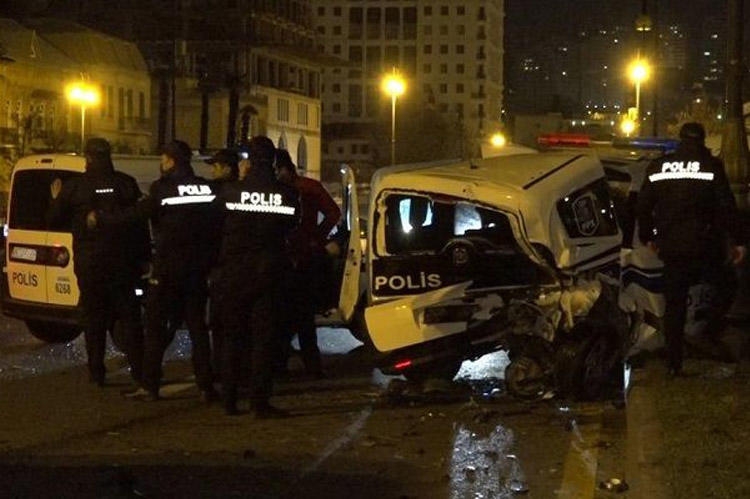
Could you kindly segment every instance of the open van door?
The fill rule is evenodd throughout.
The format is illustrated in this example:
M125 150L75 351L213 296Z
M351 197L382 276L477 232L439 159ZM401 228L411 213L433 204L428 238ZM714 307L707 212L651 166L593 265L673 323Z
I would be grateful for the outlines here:
M351 321L360 296L360 277L362 266L363 249L361 243L359 211L357 188L353 172L349 166L341 164L342 182L342 207L343 225L348 231L348 243L346 247L346 254L342 256L344 260L344 266L338 306L339 313L343 322L347 324Z

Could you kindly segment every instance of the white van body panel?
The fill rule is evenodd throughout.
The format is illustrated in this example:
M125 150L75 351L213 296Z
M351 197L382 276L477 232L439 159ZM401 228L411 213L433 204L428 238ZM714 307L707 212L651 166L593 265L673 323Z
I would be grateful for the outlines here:
M454 161L395 166L378 170L372 178L368 223L368 268L369 278L368 307L365 315L371 339L380 352L392 351L467 331L468 322L445 322L424 324L423 309L459 304L463 301L472 301L479 309L473 319L486 320L502 307L504 289L466 290L470 283L459 283L432 291L418 281L417 273L408 278L396 277L407 284L401 296L379 296L374 285L385 278L374 274L379 259L394 259L386 253L386 224L380 220L384 218L386 200L389 195L398 194L430 197L434 199L447 198L480 206L504 214L517 245L534 263L545 265L534 244L548 248L558 270L571 276L607 265L617 264L622 234L618 226L608 235L600 237L570 237L558 212L558 202L580 191L582 187L604 181L604 170L594 155L563 153L537 154L533 153L495 157L470 161ZM413 269L419 270L421 257L412 254ZM544 290L536 285L540 300L544 300Z

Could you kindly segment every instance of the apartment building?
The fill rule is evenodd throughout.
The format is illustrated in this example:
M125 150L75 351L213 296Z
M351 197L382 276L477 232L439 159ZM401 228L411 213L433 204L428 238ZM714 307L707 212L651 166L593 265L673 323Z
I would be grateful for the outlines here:
M467 155L477 151L482 140L499 129L502 111L503 71L503 0L473 0L458 2L442 0L311 0L311 10L319 51L348 60L350 65L324 69L322 91L323 121L335 134L325 134L324 161L341 161L350 158L376 166L387 164L388 155L378 150L377 134L362 124L381 125L391 119L391 99L381 91L381 77L395 68L406 80L408 90L398 101L406 110L427 107L436 110L445 121L461 128L471 149ZM353 133L345 135L346 123L358 125L347 128Z

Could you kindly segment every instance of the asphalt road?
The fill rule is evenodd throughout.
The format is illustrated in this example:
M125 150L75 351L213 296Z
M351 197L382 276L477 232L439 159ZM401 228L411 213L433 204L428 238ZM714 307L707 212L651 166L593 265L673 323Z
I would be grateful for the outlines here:
M123 358L113 348L107 360L110 384L102 389L87 383L81 338L67 345L45 345L29 337L21 323L6 320L0 327L0 497L155 497L350 498L451 498L561 497L576 498L611 497L598 484L625 473L624 411L610 402L571 405L555 399L532 402L517 401L503 394L501 375L505 360L501 355L471 366L467 363L454 384L429 383L419 386L383 376L371 367L370 356L343 330L328 330L320 333L328 379L308 381L295 369L290 379L276 384L274 403L292 413L288 419L256 421L249 416L227 417L218 405L201 404L190 376L189 345L181 333L169 353L165 371L165 400L150 403L126 400L119 392L130 385Z

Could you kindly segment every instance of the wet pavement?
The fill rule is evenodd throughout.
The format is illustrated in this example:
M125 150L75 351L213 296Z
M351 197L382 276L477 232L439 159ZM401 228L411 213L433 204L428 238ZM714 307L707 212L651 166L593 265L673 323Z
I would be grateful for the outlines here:
M344 330L321 330L320 341L329 378L315 381L304 378L298 358L293 360L291 378L276 385L274 402L292 414L287 420L257 421L247 416L225 417L220 407L200 404L190 373L189 342L182 331L169 351L163 401L146 403L124 400L119 391L130 386L123 358L112 348L107 359L111 384L102 390L86 383L82 338L65 345L45 345L21 333L12 342L6 333L0 343L0 471L4 485L0 497L96 497L443 498L593 498L750 497L744 478L750 425L748 369L743 365L688 360L689 377L667 380L659 359L651 359L630 373L631 385L628 398L585 403L557 400L519 401L505 394L502 375L508 360L502 352L463 365L454 383L431 381L416 385L398 377L383 376L372 364L368 352Z

